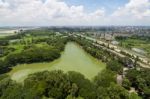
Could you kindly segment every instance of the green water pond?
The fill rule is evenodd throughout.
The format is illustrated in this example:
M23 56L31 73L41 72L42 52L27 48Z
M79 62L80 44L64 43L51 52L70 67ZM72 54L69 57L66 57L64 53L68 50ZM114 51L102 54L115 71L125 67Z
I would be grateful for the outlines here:
M42 63L25 64L21 64L14 67L13 68L8 74L10 75L12 80L14 80L18 82L22 82L28 75L37 72L39 72L47 70L49 71L54 70L61 70L65 72L72 71L80 72L82 74L87 78L91 80L95 76L104 69L105 69L106 65L105 63L101 62L101 61L94 58L85 52L78 44L71 42L70 42L66 44L65 49L60 58L52 62Z

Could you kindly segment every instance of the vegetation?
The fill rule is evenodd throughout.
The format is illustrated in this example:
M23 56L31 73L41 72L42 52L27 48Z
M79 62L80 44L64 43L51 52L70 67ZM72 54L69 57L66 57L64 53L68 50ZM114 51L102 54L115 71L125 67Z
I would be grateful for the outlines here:
M116 37L116 41L117 39L120 43L120 46L130 49L134 48L138 48L143 50L148 53L147 54L149 57L150 55L150 37L148 36L139 36L133 35L135 36L128 37L124 37L120 36Z
M119 74L122 74L123 70L123 68L122 64L117 61L112 60L108 62L107 65L107 69L114 71Z
M149 74L150 69L145 69L141 68L141 70L138 70L134 69L128 70L126 77L130 82L127 83L131 83L131 86L135 88L137 89L135 90L138 90L139 95L141 95L144 99L148 99L150 96L150 72ZM130 86L130 84L127 85Z
M9 44L7 43L10 41L6 40L0 40L0 44L1 46L5 46Z
M20 98L27 99L42 99L43 97L59 99L71 99L75 98L90 99L129 99L130 95L124 88L116 84L115 80L115 76L113 72L109 71L105 71L100 74L96 76L94 82L92 82L85 78L82 74L74 72L63 73L62 71L53 71L49 72L47 71L43 71L45 72L41 72L29 75L29 77L24 81L24 85L20 85L9 79L9 77L3 78L0 82L0 95L1 99L11 99L9 98L18 99L22 99Z
M0 53L1 57L0 62L0 99L41 99L45 98L64 99L140 99L139 94L142 98L146 99L150 98L150 77L149 70L147 69L136 70L136 68L128 70L126 75L121 86L116 83L116 78L117 74L123 74L123 66L134 65L130 60L123 58L117 56L104 49L94 45L93 43L95 43L80 37L72 37L66 38L65 35L67 34L54 33L55 29L52 30L48 29L41 29L39 30L35 30L21 31L17 35L0 38ZM65 73L61 71L50 71L52 72L44 71L29 75L27 79L21 84L14 82L16 81L11 80L9 76L3 73L8 72L11 68L13 66L24 63L45 62L53 61L53 60L58 58L63 50L65 45L68 41L72 41L76 42L81 45L84 50L94 57L101 60L107 64L107 68L96 76L93 80L89 80L85 78L82 74L72 71ZM134 87L138 93L138 95L133 93L130 94L128 91L132 87ZM117 37L116 40L122 40L122 38ZM136 39L139 37L132 37L129 39ZM127 38L123 38L121 45ZM135 45L126 44L131 47ZM146 41L149 42L149 37ZM67 29L64 29L63 32ZM70 31L72 30L67 30ZM144 39L139 39L142 40Z
M76 42L81 45L84 50L88 53L92 55L94 57L103 61L103 62L107 62L113 59L113 58L117 58L118 57L108 51L98 47L94 45L93 46L93 42L85 39L86 38L76 37L78 38L73 38L69 37L72 41Z
M84 50L90 54L94 57L101 60L106 63L107 63L107 69L115 72L119 74L122 74L123 70L124 65L125 66L132 65L134 64L128 57L122 58L118 56L117 56L114 54L102 48L98 48L100 47L94 45L93 42L90 41L83 38L77 37L79 38L72 38L71 40L75 41L76 42L82 46Z
M47 70L51 71L52 70L59 70L59 69L66 72L69 71L75 71L81 73L87 78L91 80L100 72L104 70L106 66L106 64L105 63L98 60L92 57L88 54L77 44L73 42L68 42L65 46L65 50L61 53L61 57L58 59L52 62L44 62L28 64L19 64L12 69L8 74L10 75L12 79L17 81L18 82L23 82L23 81L29 74L41 71ZM19 74L19 75L16 74L20 73ZM88 72L89 71L91 72Z
M10 47L0 46L0 57L1 57L5 56L14 51L15 51L15 49Z
M11 54L6 57L6 59L10 65L14 66L18 64L27 63L40 62L49 61L53 61L53 60L58 58L59 56L60 58L60 52L58 50L50 48L40 48L36 47L34 48L30 48L28 49L23 51L23 52L15 54Z
M16 35L10 36L5 37L0 39L1 40L4 42L0 43L0 57L1 57L0 61L1 61L0 65L1 71L0 69L0 74L2 74L5 72L6 72L11 69L11 67L16 65L19 64L26 63L43 62L48 62L52 61L57 58L60 57L60 53L64 50L65 45L67 42L67 38L63 38L60 36L55 35L52 33L48 33L49 31L45 30L45 32L38 31L34 32L33 33L34 29L33 31L23 31ZM47 34L48 32L47 36L49 36L45 38L46 32ZM5 42L5 41L7 41L6 45ZM37 33L36 35L34 34Z

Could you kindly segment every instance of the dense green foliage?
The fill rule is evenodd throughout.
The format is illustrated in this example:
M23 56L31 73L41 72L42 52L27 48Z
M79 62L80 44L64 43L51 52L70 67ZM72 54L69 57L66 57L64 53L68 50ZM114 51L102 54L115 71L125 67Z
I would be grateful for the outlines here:
M107 63L107 67L106 68L110 70L115 71L117 73L122 74L123 70L123 68L122 64L117 61L112 60Z
M29 31L23 31L17 34L17 35L5 37L6 38L1 38L0 40L3 40L2 45L0 42L0 55L1 57L0 62L1 60L0 67L0 74L1 74L11 69L9 68L18 64L26 63L43 62L48 62L52 61L57 58L60 57L60 53L64 50L65 45L67 42L67 38L63 38L63 37L59 35L55 35L55 34L50 32L46 30L37 31L37 30ZM4 47L4 41L9 41Z
M131 84L131 83L128 79L124 78L126 79L123 79L122 86L127 89L130 90Z
M115 79L115 75L113 72L109 71L105 71L100 74L96 76L94 82L92 82L85 78L82 74L74 72L63 73L62 71L53 71L49 72L47 71L43 71L45 72L41 72L29 75L27 79L25 79L24 84L25 85L20 85L9 79L9 77L3 78L0 82L0 98L3 99L28 99L42 99L43 97L59 99L70 99L81 98L81 97L85 99L129 99L130 96L128 92L122 87L116 84Z
M52 61L57 58L60 57L60 52L58 50L50 48L40 48L36 47L34 48L30 48L26 50L22 51L24 52L12 54L8 55L6 59L10 65L14 66L20 63L20 64L22 63L26 63L41 62L48 61Z
M5 56L14 51L15 51L15 49L10 47L0 46L0 57L1 57Z
M9 41L7 40L0 40L0 44L1 46L5 46L8 45Z
M8 64L6 61L0 60L0 74L2 74L9 71L11 69L9 67L11 66L9 65Z
M149 69L143 69L139 70L133 69L132 70L128 70L127 75L126 76L129 81L130 81L131 85L131 86L135 87L139 94L146 99L150 98L150 75L149 71L150 71Z
M141 96L146 99L150 98L150 75L149 70L142 69L138 70L133 69L128 71L126 77L123 81L122 86L116 84L116 74L122 74L123 70L123 66L127 66L132 64L131 60L123 59L104 49L94 45L95 42L90 41L80 37L75 37L77 38L72 37L66 38L65 35L59 33L59 32L55 33L52 31L57 31L55 29L51 30L47 29L39 29L37 30L21 31L18 35L10 36L0 39L0 55L3 57L0 60L0 74L0 99L41 99L45 98L47 99L51 98L58 99L113 99L140 99L137 94L133 93L129 94L130 86L135 87L139 94ZM60 57L60 53L64 50L65 44L69 41L73 41L81 45L85 51L94 57L101 60L107 64L107 69L100 73L91 81L85 78L82 74L73 71L66 73L61 72L63 71L52 71L50 72L46 71L33 74L29 75L25 80L23 84L19 84L11 80L9 76L2 74L10 70L12 66L19 64L26 63L43 62L47 62L52 61ZM16 40L15 42L11 43L12 40ZM123 39L118 37L117 39L121 40ZM123 38L124 41L128 38ZM65 32L65 29L61 31ZM136 38L130 38L133 39L138 39ZM67 31L73 31L72 30ZM146 40L149 41L149 39Z

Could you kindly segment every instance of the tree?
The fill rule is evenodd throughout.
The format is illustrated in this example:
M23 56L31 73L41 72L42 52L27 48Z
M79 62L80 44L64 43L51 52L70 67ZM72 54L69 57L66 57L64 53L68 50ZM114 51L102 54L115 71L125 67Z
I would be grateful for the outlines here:
M122 74L123 70L123 66L119 63L116 61L112 60L107 63L107 67L106 68L110 70L115 71L117 73Z
M104 87L108 87L111 85L109 84L113 82L116 83L116 77L115 73L109 70L105 70L103 71L96 76L95 75L94 82L98 88L100 86Z
M123 78L122 86L127 89L130 90L131 84L129 80L125 78L124 80Z
M141 68L140 70L132 69L133 70L128 70L126 76L128 80L129 78L129 80L132 85L133 88L134 86L136 90L138 90L139 95L146 99L150 97L150 85L149 87L150 81L150 76L149 69L147 69Z
M0 46L6 46L10 43L9 42L8 40L0 40Z
M95 90L96 92L95 88L96 89L93 83L92 83L81 74L76 72L70 71L72 72L68 72L68 75L69 79L71 82L76 84L79 88L78 93L75 93L82 97L88 99L95 99L96 95Z
M128 99L129 95L128 91L126 90L122 87L116 84L112 83L111 83L110 87L108 89L108 95L110 99Z
M129 99L143 99L140 97L135 93L130 93Z
M0 60L0 74L2 74L7 72L12 69L9 68L10 65L7 63L7 61Z

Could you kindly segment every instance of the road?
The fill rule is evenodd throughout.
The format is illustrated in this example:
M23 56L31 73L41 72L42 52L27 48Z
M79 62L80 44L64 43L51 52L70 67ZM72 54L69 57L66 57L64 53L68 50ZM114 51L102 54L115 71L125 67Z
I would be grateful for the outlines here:
M103 41L97 40L93 38L85 36L80 34L75 34L78 36L83 37L94 42L98 42L96 43L98 44L94 43L94 45L102 48L110 52L115 54L120 57L127 57L119 52L122 51L123 51L127 53L136 57L136 55L128 51L114 45L107 43ZM142 67L146 68L150 68L150 65L145 64L139 61L136 63L138 64ZM108 45L110 46L108 47L114 48L117 50L113 50L109 48L102 46L102 44L107 46ZM133 62L135 60L131 58L130 58Z

